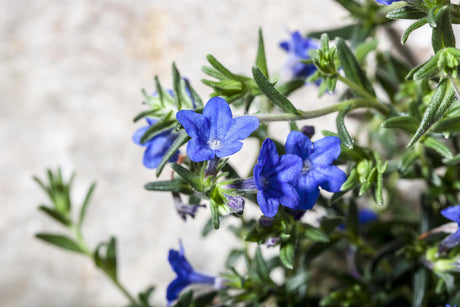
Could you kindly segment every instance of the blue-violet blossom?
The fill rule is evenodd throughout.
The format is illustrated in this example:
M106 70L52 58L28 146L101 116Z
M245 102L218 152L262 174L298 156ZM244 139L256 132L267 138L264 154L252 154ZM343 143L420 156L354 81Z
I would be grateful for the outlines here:
M359 226L372 222L378 219L378 214L372 210L367 208L363 208L358 210L358 222ZM338 229L343 230L345 229L345 224L343 223L338 226Z
M439 252L443 252L445 250L452 248L457 245L460 244L460 205L456 205L458 206L452 206L441 210L441 214L448 219L449 219L457 223L459 227L455 233L449 235L441 241L439 248Z
M288 53L288 57L286 61L285 67L291 71L293 78L306 78L313 74L316 70L315 65L302 63L301 60L310 59L309 52L310 49L317 49L319 47L315 41L309 38L304 38L297 30L291 34L290 40L281 42L279 46Z
M232 155L240 150L243 144L239 141L248 137L259 125L259 119L253 116L244 116L233 119L231 110L228 104L223 98L217 97L212 97L204 107L202 115L191 110L185 110L179 111L176 115L177 120L181 123L187 133L191 138L187 146L187 153L190 159L195 162L200 162L213 159L216 156L220 158Z
M146 118L148 125L140 128L135 132L132 139L138 145L146 147L143 158L143 162L144 166L148 168L153 169L157 168L164 155L168 150L174 142L178 136L178 134L173 132L173 129L168 130L161 133L152 138L145 143L141 143L141 138L150 127L151 126L156 123L156 120ZM179 154L179 150L171 158L168 162L173 162L177 161Z
M183 247L180 241L179 243L180 247L179 251L171 249L170 248L169 253L168 260L172 268L178 276L167 286L167 292L166 296L168 301L168 306L175 300L178 298L181 291L188 286L192 284L209 284L213 285L216 281L216 277L209 276L195 271L191 266L185 257Z
M377 2L381 4L388 5L392 4L394 2L398 2L402 0L376 0Z
M312 208L319 196L319 187L331 192L339 192L342 185L346 180L346 174L339 168L332 164L338 157L341 151L340 138L333 136L328 136L312 143L309 138L299 131L291 131L287 139L285 146L287 154L295 155L301 158L303 162L303 168L300 175L297 178L295 185L301 201L298 209L306 210Z
M296 155L287 154L280 157L276 149L274 142L270 139L266 139L263 143L258 157L258 161L254 168L253 173L256 186L258 191L257 196L258 203L264 215L268 217L272 217L276 215L280 204L286 207L294 209L298 209L300 200L299 196L294 186L296 180L302 169L302 160Z

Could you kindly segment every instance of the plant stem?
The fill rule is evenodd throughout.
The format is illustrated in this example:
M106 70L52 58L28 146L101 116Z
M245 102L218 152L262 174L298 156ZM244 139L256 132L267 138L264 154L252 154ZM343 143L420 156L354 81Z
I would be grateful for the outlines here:
M111 279L113 282L117 287L124 295L130 302L133 305L135 305L137 302L134 298L121 283L117 280L115 280L111 278Z
M372 108L377 110L384 114L388 114L388 110L381 104L377 102L371 101L367 99L351 99L336 104L319 109L310 111L298 111L302 114L283 113L273 114L251 114L260 120L266 122L281 121L285 121L300 120L314 118L340 111L349 105L351 105L351 109L364 108Z
M388 109L377 100L374 96L367 92L364 88L339 74L337 74L337 79L339 80L345 84L351 89L355 91L370 101L375 109L379 110L382 114L387 115L388 113Z

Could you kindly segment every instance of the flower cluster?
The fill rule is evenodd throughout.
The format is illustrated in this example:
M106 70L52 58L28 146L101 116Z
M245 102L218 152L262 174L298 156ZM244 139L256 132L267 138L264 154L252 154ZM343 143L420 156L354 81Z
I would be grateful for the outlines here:
M260 207L265 216L271 217L275 215L280 204L291 209L302 210L312 209L319 196L319 187L331 192L338 192L346 179L346 174L336 166L331 164L339 157L341 149L339 137L328 136L312 144L308 137L297 131L292 131L288 136L285 146L286 154L280 157L273 142L269 139L264 141L259 155L258 162L254 168L254 177L258 191L257 198Z

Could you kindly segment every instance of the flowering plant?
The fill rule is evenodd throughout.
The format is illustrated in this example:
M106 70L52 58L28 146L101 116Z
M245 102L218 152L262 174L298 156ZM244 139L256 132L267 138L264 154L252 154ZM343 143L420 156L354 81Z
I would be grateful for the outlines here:
M209 64L202 69L210 77L202 82L213 90L210 100L203 100L173 64L172 90L165 90L155 77L155 95L145 95L147 109L135 116L135 121L145 118L148 124L134 132L133 141L144 148L143 164L159 176L169 168L171 178L146 183L145 190L170 193L179 217L185 220L198 214L210 216L202 235L224 231L224 222L242 244L230 251L221 272L197 273L186 258L182 242L178 251L171 248L167 260L177 276L169 285L165 297L169 306L435 306L460 303L459 283L460 278L460 82L458 78L460 53L455 44L454 27L460 23L460 6L448 0L409 0L405 1L365 0L334 0L348 11L353 21L349 26L304 34L297 31L279 45L288 55L283 69L288 78L282 82L269 72L262 29L259 33L255 63L249 75L236 74L211 55L206 56ZM66 182L59 171L48 171L48 183L34 177L50 198L52 206L41 206L40 210L67 228L72 235L39 233L38 238L67 250L91 257L96 265L126 297L130 306L150 307L151 287L135 296L128 291L117 275L117 246L115 237L92 248L83 239L82 226L95 185L90 186L77 220L72 219L70 191L72 179ZM405 44L411 33L421 27L430 27L433 56L419 62ZM375 37L378 29L389 29L393 20L416 20L402 35L394 50L382 51ZM311 110L303 109L288 97L310 84L318 90L318 96L330 95L338 102ZM256 155L248 158L252 171L246 177L233 159L235 154L251 144L257 144ZM336 113L330 130L317 131L306 120ZM285 122L290 132L273 134L271 122ZM403 188L400 182L424 182L423 189ZM256 206L256 216L247 213L247 206ZM407 193L415 195L416 202L409 203L406 198ZM345 119L355 122L360 127L358 132ZM180 223L180 219L171 218L171 223ZM213 255L203 255L209 262Z

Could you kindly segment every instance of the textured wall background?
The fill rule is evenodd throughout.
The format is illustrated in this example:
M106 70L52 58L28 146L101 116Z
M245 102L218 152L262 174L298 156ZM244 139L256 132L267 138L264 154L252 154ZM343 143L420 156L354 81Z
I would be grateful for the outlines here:
M153 75L158 74L165 88L171 86L170 62L176 61L181 73L189 78L204 99L211 92L198 81L205 76L200 69L205 63L205 54L211 53L233 70L248 74L256 53L258 27L263 27L270 71L278 71L282 65L284 56L277 43L287 37L289 29L307 31L336 26L345 22L345 12L332 1L314 0L305 1L257 0L177 0L171 1L75 0L0 0L0 95L1 99L0 128L1 203L0 218L0 306L121 306L126 301L87 258L61 251L34 239L34 234L41 231L58 231L62 230L36 210L37 204L45 202L45 196L31 179L33 174L43 177L45 168L61 165L67 177L74 169L77 173L73 195L77 206L81 203L84 192L93 180L99 182L85 224L85 235L92 246L114 234L118 239L119 271L121 279L134 294L152 284L157 286L152 302L161 305L165 303L165 286L175 277L167 262L167 250L178 245L178 238L182 238L189 259L197 269L213 274L223 269L225 250L237 243L224 231L215 232L203 241L196 241L209 213L203 209L194 221L183 223L175 213L169 194L154 194L143 190L143 184L154 179L153 172L142 167L142 149L131 142L132 133L140 126L132 124L132 118L142 109L140 88L153 91ZM330 97L318 101L314 88L307 87L293 99L305 108L332 101ZM255 153L247 147L233 158L249 170L243 157ZM322 120L309 122L335 131L334 121Z

